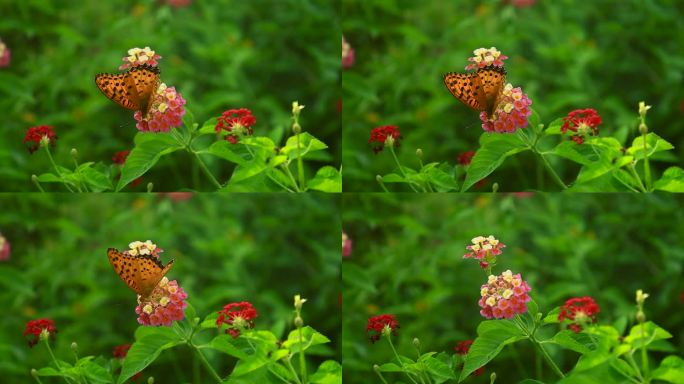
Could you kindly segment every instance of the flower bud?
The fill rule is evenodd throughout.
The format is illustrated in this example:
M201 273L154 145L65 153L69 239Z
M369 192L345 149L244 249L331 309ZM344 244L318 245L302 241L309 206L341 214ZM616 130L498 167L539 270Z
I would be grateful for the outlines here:
M300 316L296 316L294 320L294 324L297 328L301 328L303 325L303 320Z
M492 372L490 376L490 384L493 384L495 381L497 377L496 373L494 372Z
M302 299L300 295L298 294L294 296L294 306L297 311L300 311L302 307L303 303L304 303L308 300L306 299Z
M420 349L420 342L418 338L414 338L413 340L413 344L415 348Z
M380 175L376 175L376 180L378 183L382 183L383 181L383 177Z
M294 134L298 134L301 133L301 126L297 123L295 122L292 127L293 132Z
M150 181L147 185L147 192L150 193L152 192L153 188L153 183L151 182Z
M642 121L639 126L639 131L641 134L645 134L648 133L648 129L646 125Z
M640 323L643 323L646 319L645 313L640 309L637 312L636 316L636 320Z
M40 375L38 375L38 371L36 369L32 368L31 371L31 375L35 378L36 378Z
M78 344L76 342L72 342L71 345L71 347L72 351L73 351L77 353L78 351Z
M292 114L296 116L298 116L299 115L301 110L306 107L303 105L299 105L298 101L294 101L292 104Z
M648 293L644 293L643 290L640 289L636 291L636 303L640 305L641 305L644 303L645 299L649 297L649 295Z
M423 153L422 149L418 148L416 151L416 155L418 158L422 158L423 157Z
M648 110L652 107L650 105L646 105L644 101L640 101L639 104L639 114L642 118L642 120L645 116L647 111Z
M76 148L72 148L70 152L71 155L73 159L77 159L78 157L78 152Z
M150 384L154 384L154 377L149 377L147 383Z
M373 368L376 373L380 374L381 370L380 372L380 366L376 364L372 366L374 367Z
M498 183L495 182L492 186L492 192L495 193L498 191L499 187Z

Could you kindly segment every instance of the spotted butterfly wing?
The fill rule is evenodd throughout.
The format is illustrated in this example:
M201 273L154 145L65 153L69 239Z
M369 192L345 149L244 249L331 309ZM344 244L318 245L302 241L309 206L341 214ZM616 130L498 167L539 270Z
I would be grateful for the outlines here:
M448 90L459 100L466 105L473 109L486 112L487 116L491 117L498 104L504 85L506 73L503 67L489 66L480 69L476 72L467 74L450 72L444 75L444 82Z
M156 257L149 255L145 255L131 256L120 252L113 248L109 248L107 254L111 265L122 280L133 290L138 294L145 297L149 295L172 266L174 261L172 260L165 267Z
M148 114L151 104L151 99L159 84L159 69L146 64L142 65L136 66L121 74L105 74L103 73L96 75L95 81L98 87L106 97L115 102L124 108L142 112L144 117Z

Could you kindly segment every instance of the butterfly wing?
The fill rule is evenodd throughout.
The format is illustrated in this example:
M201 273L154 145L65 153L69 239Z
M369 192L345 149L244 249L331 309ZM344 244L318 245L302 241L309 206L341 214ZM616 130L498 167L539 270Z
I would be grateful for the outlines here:
M131 68L127 73L128 77L128 81L135 93L140 107L139 109L145 116L149 112L152 96L157 89L159 84L159 68L145 64Z
M478 102L481 106L485 106L482 110L486 112L488 117L491 117L499 102L504 86L506 76L506 72L503 67L491 66L480 68L477 72L478 84L480 91L478 95L480 98Z
M118 275L126 284L130 288L138 294L142 296L148 296L173 265L173 261L171 261L164 267L157 258L149 255L133 256L124 254L113 248L109 248L107 253L110 263Z
M141 111L145 116L149 112L151 97L156 90L159 83L159 68L147 65L141 65L132 68L122 74L97 74L95 80L96 84L106 97L123 107L130 110Z
M478 85L480 80L476 73L471 73L467 74L450 72L444 75L444 83L453 96L469 107L476 110L483 110L484 106L479 101L483 98L477 94L482 90Z

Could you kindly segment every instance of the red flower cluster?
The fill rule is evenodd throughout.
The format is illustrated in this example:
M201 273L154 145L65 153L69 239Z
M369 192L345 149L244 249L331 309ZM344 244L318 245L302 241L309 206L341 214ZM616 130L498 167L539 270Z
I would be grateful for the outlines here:
M9 259L10 258L11 248L10 242L0 233L0 261L5 261Z
M561 128L561 133L566 134L568 130L574 132L571 136L571 139L578 144L582 144L587 136L596 136L599 132L598 125L602 124L602 119L594 109L588 108L590 109L580 109L570 112L567 116L563 118L564 123Z
M239 109L233 109L225 111L219 119L215 127L215 131L219 133L223 130L230 132L224 138L232 144L237 144L240 135L248 136L253 134L253 129L251 128L256 122L256 118L254 117L249 109L241 108Z
M379 340L383 333L384 332L389 332L393 335L396 335L396 331L400 326L396 319L394 315L388 314L384 314L369 318L366 330L370 339L373 343Z
M242 302L232 303L225 305L223 309L218 312L219 316L216 321L217 327L221 328L222 324L227 324L228 328L225 333L230 334L233 338L237 338L240 334L240 329L251 328L255 327L253 319L257 317L258 313L251 303L244 301Z
M596 314L600 312L600 308L594 300L593 298L586 296L587 297L576 298L572 298L566 301L564 305L561 308L558 319L561 323L566 319L571 320L571 324L567 327L578 334L582 329L582 325L596 322Z
M343 257L347 257L351 256L352 250L352 241L350 237L344 232L342 232L342 255Z
M32 347L38 343L41 334L44 330L48 333L50 337L54 339L54 335L57 331L53 321L49 319L44 318L42 319L32 320L27 323L23 335L27 336L28 340L29 346Z
M130 150L123 150L116 152L112 157L113 164L122 165L125 163L126 159L130 152Z
M385 126L377 127L372 129L370 138L368 141L368 143L373 144L373 150L376 154L383 150L385 146L385 142L391 137L393 140L393 145L399 148L401 136L400 131L398 126L389 125Z
M462 153L457 156L457 160L458 164L465 166L470 165L473 157L474 157L475 153L475 151L467 151Z
M46 140L54 148L55 143L58 138L52 126L42 125L40 126L32 127L27 130L23 143L27 143L27 148L31 154L39 149L42 140Z
M131 344L122 344L124 345L120 345L113 348L113 357L122 359L126 357L127 353L131 346Z
M463 356L467 355L472 344L473 344L473 340L464 340L466 341L459 342L454 348L455 352L460 355ZM478 376L482 374L484 370L484 366L475 370L472 374L474 376Z
M342 40L342 65L343 69L347 69L353 66L355 59L355 52L351 45L347 42L343 35Z

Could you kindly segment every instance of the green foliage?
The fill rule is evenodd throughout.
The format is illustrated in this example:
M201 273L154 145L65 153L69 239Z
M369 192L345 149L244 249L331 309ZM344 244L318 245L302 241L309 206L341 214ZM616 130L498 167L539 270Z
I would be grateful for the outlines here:
M157 382L212 382L191 344L200 349L211 366L224 378L236 370L244 382L271 382L253 378L269 371L255 366L271 353L264 366L283 363L285 350L294 355L293 364L299 375L298 352L304 348L311 382L339 383L340 339L340 224L336 218L340 202L334 196L246 195L199 194L119 195L22 194L0 196L0 228L12 247L11 258L0 265L0 303L7 313L0 322L0 371L6 382L28 382L31 368L39 369L39 375L98 376L89 382L119 382L143 369L143 377L154 376ZM171 327L140 327L136 320L136 296L118 277L107 261L106 252L109 247L125 248L130 241L151 239L166 251L161 255L164 261L176 260L167 277L176 280L188 294L187 318ZM217 313L226 303L251 301L259 313L249 340L260 350L257 356L244 337L234 340L216 329ZM30 350L22 333L28 320L44 317L53 319L58 330L52 347L60 365L58 370L42 342ZM303 308L303 344L294 333L292 299L296 293L308 299ZM128 343L133 345L122 367L112 356L112 347ZM72 342L78 342L78 357L69 349Z
M161 80L179 91L187 101L186 107L194 116L185 115L186 125L207 120L231 108L248 108L257 117L254 133L278 143L289 137L291 104L294 99L307 106L300 125L330 148L326 157L306 158L306 178L312 178L323 165L339 168L341 154L337 103L341 96L339 86L340 70L339 4L337 0L192 1L187 7L175 8L158 1L83 2L30 0L0 3L0 37L12 51L12 62L0 71L0 108L4 113L4 122L0 128L0 176L4 191L35 191L30 175L54 171L44 153L29 155L21 141L27 127L46 124L54 126L59 137L54 153L55 163L73 165L69 150L77 148L80 162L93 162L78 172L65 172L65 176L93 191L112 189L104 176L114 177L108 170L114 152L133 148L136 132L132 112L119 107L103 96L94 84L95 73L103 72L114 73L129 48L149 46L160 55ZM163 158L145 176L145 184L152 182L157 191L172 191L187 188L198 190L216 190L215 186L200 174L200 166L183 151ZM227 180L234 168L230 164L215 161L209 156L207 167ZM60 184L48 184L43 187L49 191L64 191ZM50 176L41 176L41 181L49 183Z
M453 98L441 81L444 73L463 70L475 48L496 46L506 56L507 81L527 92L539 116L530 122L528 136L538 136L537 122L553 127L553 121L576 109L595 108L602 117L601 138L613 137L614 142L588 165L566 144L548 153L548 161L565 184L576 184L575 191L607 191L640 190L636 177L626 164L607 164L616 157L612 149L630 148L639 139L637 105L641 100L653 106L648 114L647 129L671 144L677 152L655 153L656 146L649 146L655 158L650 164L653 184L644 185L646 190L680 191L679 167L670 168L681 162L684 137L680 128L682 98L678 87L684 67L684 58L678 45L684 30L678 18L683 6L677 1L611 1L596 3L570 1L537 1L530 7L515 7L512 1L429 1L385 0L381 1L343 0L342 5L342 29L346 40L355 51L355 65L344 70L342 87L344 95L343 128L346 191L380 191L375 175L385 175L398 168L392 157L383 154L375 156L366 142L373 127L390 124L401 127L403 139L397 154L401 164L413 169L420 168L414 154L417 148L423 149L425 163L434 163L467 191L486 174L486 181L476 190L487 191L496 181L500 191L558 190L559 186L541 159L529 152L510 157L502 148L482 148L477 138L483 135L478 114ZM454 166L457 155L472 150L485 151L471 167L464 184L462 166ZM416 177L407 169L410 178L430 182L434 190L459 190L451 186L444 187L443 175L434 177L421 170ZM386 186L390 190L411 191L410 186ZM647 178L640 163L635 169L641 179ZM597 139L587 150L609 143ZM568 138L548 138L555 146ZM390 178L392 183L398 182L394 172ZM585 168L578 179L579 165ZM642 161L638 154L633 160Z

